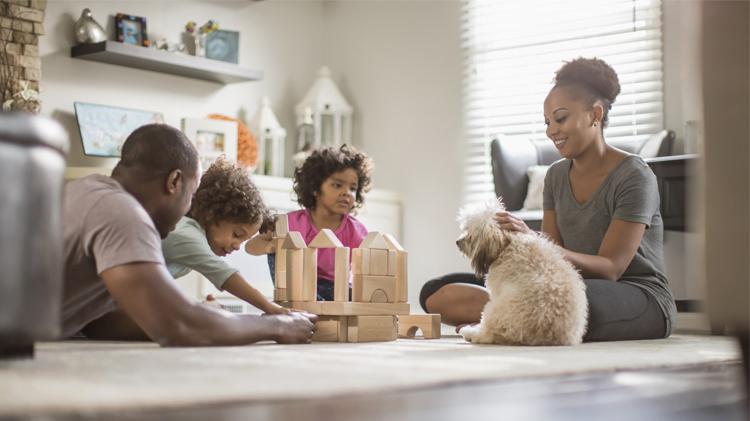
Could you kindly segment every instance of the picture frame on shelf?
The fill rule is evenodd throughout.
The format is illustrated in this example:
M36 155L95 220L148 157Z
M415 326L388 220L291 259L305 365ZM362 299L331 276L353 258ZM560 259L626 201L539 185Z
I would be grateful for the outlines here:
M198 152L202 168L205 171L219 156L224 155L226 159L232 162L236 162L237 158L237 141L238 129L237 122L207 119L185 118L182 121L182 131L194 145Z
M150 45L147 34L147 29L146 18L137 16L120 13L115 14L116 40L123 43L128 44L147 47Z
M123 143L132 132L143 125L155 123L164 123L164 116L158 112L82 102L74 102L74 109L84 155L100 157L120 157L120 151Z
M239 32L226 30L216 30L206 35L205 48L205 57L211 59L223 61L235 64L238 64L239 48Z

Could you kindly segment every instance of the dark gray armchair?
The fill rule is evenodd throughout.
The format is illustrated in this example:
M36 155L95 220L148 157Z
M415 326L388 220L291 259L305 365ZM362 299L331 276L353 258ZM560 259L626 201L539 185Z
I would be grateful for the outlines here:
M495 191L496 195L502 198L507 209L519 215L533 230L541 230L542 210L521 211L527 192L528 183L527 170L530 166L539 165L549 165L561 158L557 150L551 141L533 141L514 138L496 138L491 143L491 159ZM642 142L608 142L613 146L628 152L642 155L648 151L648 155L666 156L671 154L676 133L670 130L663 130Z

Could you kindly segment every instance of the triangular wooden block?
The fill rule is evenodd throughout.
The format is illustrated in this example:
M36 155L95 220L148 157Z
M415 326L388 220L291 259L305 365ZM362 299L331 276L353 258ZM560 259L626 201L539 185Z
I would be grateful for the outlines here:
M405 251L405 250L395 238L390 234L385 234L383 235L384 239L388 246L389 251L390 250L397 251Z
M308 247L313 248L331 248L344 247L340 241L330 229L322 229L309 244Z
M285 236L289 232L288 227L288 215L284 214L278 214L275 225L275 236L280 238Z
M300 232L295 231L291 231L287 233L282 246L283 249L302 249L306 248L305 242Z
M363 240L359 248L385 249L386 250L388 249L388 245L383 235L378 232L370 232Z

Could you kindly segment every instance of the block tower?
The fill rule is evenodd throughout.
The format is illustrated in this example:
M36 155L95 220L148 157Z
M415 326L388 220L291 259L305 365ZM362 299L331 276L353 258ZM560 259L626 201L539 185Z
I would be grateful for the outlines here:
M274 300L283 306L313 313L319 316L313 341L348 342L390 341L400 337L414 337L417 330L421 330L425 339L440 338L440 315L410 315L410 306L408 302L407 253L391 235L374 232L369 233L360 246L351 250L352 287L351 298L349 292L350 264L350 249L344 246L331 230L324 229L307 245L300 233L288 230L288 220L286 215L279 215L276 226L275 237L276 259ZM317 255L320 248L335 248L334 301L317 301Z

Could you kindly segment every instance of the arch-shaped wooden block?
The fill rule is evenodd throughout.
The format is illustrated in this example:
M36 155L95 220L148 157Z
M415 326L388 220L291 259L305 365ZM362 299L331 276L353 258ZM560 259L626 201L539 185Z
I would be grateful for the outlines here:
M439 339L441 336L440 328L441 320L441 316L438 314L414 314L410 315L398 315L399 327L399 337L404 338L414 338L418 330L421 330L422 336L426 339Z

